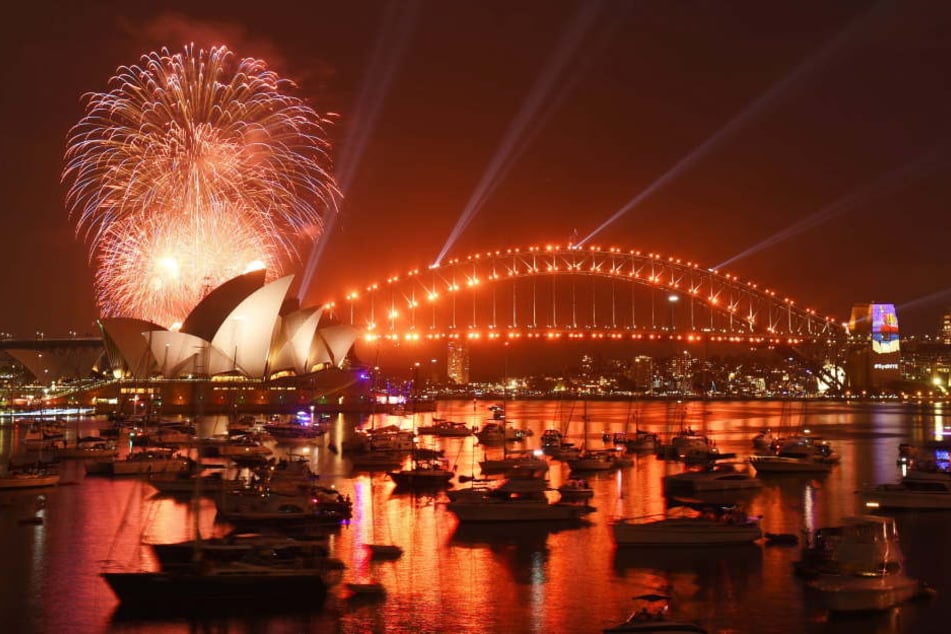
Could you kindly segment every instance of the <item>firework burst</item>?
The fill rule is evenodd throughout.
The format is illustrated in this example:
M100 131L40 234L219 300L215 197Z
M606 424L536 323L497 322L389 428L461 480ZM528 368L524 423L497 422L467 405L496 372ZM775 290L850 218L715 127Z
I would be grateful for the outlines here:
M297 259L303 240L312 241L320 231L322 214L334 210L336 191L330 171L329 147L323 127L328 123L299 98L288 94L294 85L266 68L264 61L248 58L238 60L225 46L204 51L186 47L183 53L170 54L167 50L143 56L138 66L121 67L111 80L109 92L87 95L86 115L69 133L63 177L68 184L67 205L78 234L84 236L96 267L96 293L102 315L146 318L166 325L182 320L206 290L256 265L266 266L272 279Z

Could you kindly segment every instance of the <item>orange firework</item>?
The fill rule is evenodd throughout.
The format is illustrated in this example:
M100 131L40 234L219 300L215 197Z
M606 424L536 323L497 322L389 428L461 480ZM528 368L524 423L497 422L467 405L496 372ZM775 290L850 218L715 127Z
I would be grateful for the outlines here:
M322 214L334 211L336 198L323 119L310 106L288 92L294 84L278 77L260 59L237 59L226 47L213 47L207 51L186 47L183 53L149 53L138 66L120 67L107 92L88 95L85 117L70 131L63 177L68 183L67 205L77 230L89 244L91 261L96 265L96 295L102 314L144 318L168 325L183 318L207 290L253 266L266 266L272 279L298 257L297 247L319 235Z

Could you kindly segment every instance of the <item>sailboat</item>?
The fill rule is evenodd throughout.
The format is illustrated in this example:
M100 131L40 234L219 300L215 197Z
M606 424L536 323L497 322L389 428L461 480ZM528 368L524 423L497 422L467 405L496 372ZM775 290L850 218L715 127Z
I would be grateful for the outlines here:
M589 417L587 410L587 403L585 400L584 409L582 417L584 425L584 429L582 441L582 449L580 453L577 457L567 460L567 462L572 472L591 471L605 471L613 469L617 467L617 456L616 452L610 451L590 451L587 447L587 441Z
M365 543L364 547L369 551L371 559L396 559L403 555L403 548L393 544L376 543L375 536L375 523L373 519L373 505L374 503L372 491L373 490L372 477L369 484L370 490L370 501L369 505L370 511L368 517L374 538L374 543Z
M415 405L415 386L414 384L413 399L414 408L413 419L412 444L410 468L391 471L387 475L395 482L397 489L406 490L437 490L451 486L450 481L455 473L450 469L447 461L435 452L431 452L427 458L421 458L418 446Z
M322 569L315 567L289 568L236 561L221 561L205 556L199 525L200 478L196 478L192 512L194 540L192 558L189 564L156 571L107 571L100 574L120 602L122 608L134 611L157 611L163 613L233 613L253 605L255 610L266 609L312 608L323 604L327 591Z

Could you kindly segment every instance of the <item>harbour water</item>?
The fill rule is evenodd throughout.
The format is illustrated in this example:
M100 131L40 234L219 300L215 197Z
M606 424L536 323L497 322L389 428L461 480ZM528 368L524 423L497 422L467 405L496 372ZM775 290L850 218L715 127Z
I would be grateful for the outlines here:
M106 564L153 570L156 564L141 543L189 539L193 522L189 501L157 496L144 479L86 475L80 461L63 462L61 485L40 491L0 492L0 622L5 632L502 632L596 632L624 620L634 606L631 597L646 593L670 593L672 615L720 633L799 632L944 632L951 619L951 554L944 545L951 530L951 512L905 512L896 516L909 575L930 583L938 595L879 613L846 618L829 616L812 604L792 566L800 555L796 546L758 544L723 548L616 549L608 526L612 518L663 513L662 476L683 470L683 465L642 454L632 466L590 478L596 510L581 527L506 525L460 527L441 496L398 494L384 472L354 472L346 456L335 452L355 425L428 424L429 413L416 418L380 415L368 420L342 416L332 421L329 434L306 454L323 484L335 486L354 500L354 518L329 535L331 553L346 563L345 581L379 580L386 588L385 599L345 599L343 586L333 588L326 603L292 614L271 614L265 606L246 606L234 616L206 620L148 618L124 614L99 574ZM572 442L601 448L602 434L639 428L667 435L685 424L714 438L720 450L744 459L752 452L751 438L762 429L805 428L833 443L843 462L821 477L789 475L764 478L764 486L746 500L747 512L761 516L765 532L800 534L860 512L855 492L862 484L896 481L898 446L902 441L920 444L944 431L942 404L800 402L591 402L586 405L588 421L586 438L582 402L516 401L505 404L511 425L534 432L525 445L537 446L543 429L560 428ZM479 474L478 461L502 451L477 445L474 437L438 439L423 435L422 446L436 445L456 467L457 478ZM442 402L436 415L478 426L489 416L485 402ZM19 433L7 420L0 430L0 457L24 460ZM229 527L215 523L215 505L211 498L202 500L198 521L204 536L223 534ZM369 561L364 543L397 543L405 553L396 561ZM552 461L549 477L555 488L568 477L567 465ZM104 423L85 419L74 426L82 433ZM21 521L33 515L43 518L39 525ZM223 421L203 420L214 432ZM276 446L277 455L287 455L291 448Z

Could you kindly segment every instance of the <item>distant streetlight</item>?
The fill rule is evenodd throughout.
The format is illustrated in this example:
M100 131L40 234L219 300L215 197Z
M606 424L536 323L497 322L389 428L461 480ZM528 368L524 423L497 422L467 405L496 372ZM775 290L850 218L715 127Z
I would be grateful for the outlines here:
M675 294L671 294L668 296L668 300L670 307L670 330L672 333L675 329L675 306L679 301L680 297Z

